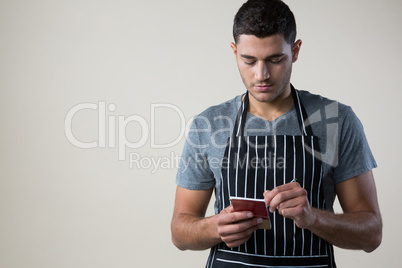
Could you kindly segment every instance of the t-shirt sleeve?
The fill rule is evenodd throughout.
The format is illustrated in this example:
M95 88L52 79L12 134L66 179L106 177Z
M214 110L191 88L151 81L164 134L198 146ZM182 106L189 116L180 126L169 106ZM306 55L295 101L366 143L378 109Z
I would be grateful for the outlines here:
M215 179L213 173L210 168L207 160L208 158L205 148L209 146L207 138L206 140L201 137L209 132L208 125L202 123L204 122L196 117L195 117L185 142L176 177L176 184L184 188L192 190L201 190L210 189L215 187Z
M369 171L377 166L376 162L372 153L365 135L363 127L360 121L350 107L347 108L344 119L341 123L339 143L338 162L334 169L334 182L339 183L346 180Z

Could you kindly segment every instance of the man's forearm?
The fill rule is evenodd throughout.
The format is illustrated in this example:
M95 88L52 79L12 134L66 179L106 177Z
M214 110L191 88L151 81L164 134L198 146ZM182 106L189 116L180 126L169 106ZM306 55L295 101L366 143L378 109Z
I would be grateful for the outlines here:
M212 247L221 242L219 235L217 233L217 229L216 216L205 218L183 213L175 216L172 222L171 228L172 234L172 240L175 245L181 250L204 250Z
M316 218L315 223L311 226L307 228L318 236L332 244L341 248L350 249L361 249L367 252L370 252L374 250L380 245L382 237L382 223L381 218L373 212L366 211L341 214L335 214L331 212L313 208L313 211Z

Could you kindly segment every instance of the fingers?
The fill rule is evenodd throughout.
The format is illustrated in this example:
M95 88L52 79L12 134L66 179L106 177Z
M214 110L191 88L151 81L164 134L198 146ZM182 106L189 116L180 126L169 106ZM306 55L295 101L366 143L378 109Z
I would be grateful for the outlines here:
M300 202L304 200L307 195L306 190L300 187L300 185L296 182L286 184L282 185L275 188L271 191L264 192L264 196L266 203L269 207L270 212L273 213L277 208L280 213L282 209L289 207L297 206Z
M298 220L303 213L303 207L302 205L298 205L298 206L287 207L280 210L280 214L284 216L286 218L290 218L296 220Z
M307 196L307 191L303 188L296 182L292 182L277 187L270 191L266 191L264 194L264 198L266 203L269 207L270 212L273 213L277 209L279 214L280 214L287 218L294 220L297 226L301 228L307 228L312 225L315 221L315 215L309 203Z
M222 210L217 219L218 227L218 233L222 241L226 243L230 247L234 247L242 244L248 240L252 234L258 227L262 222L262 218L255 218L252 212L245 211L239 212L234 212L232 206L230 206Z
M303 196L299 196L294 198L283 202L278 205L277 209L279 214L283 215L285 217L289 217L293 215L294 214L289 211L292 209L300 206L303 207L306 203L306 198Z
M221 237L222 241L226 243L230 247L234 247L242 244L247 241L255 230L258 229L259 224L262 222L262 219L254 218L248 220L228 225L218 226L218 233Z
M230 206L226 208L219 214L221 214L218 220L218 224L222 225L235 223L241 221L242 221L253 218L254 217L253 213L248 211L234 212L233 208L234 207Z
M283 209L288 207L292 207L298 205L305 200L305 197L307 194L306 190L302 188L296 188L298 189L293 189L291 190L278 193L277 195L273 197L269 205L271 210L269 211L274 212L277 208L279 212Z
M269 205L272 199L278 194L282 192L289 191L296 188L301 188L300 184L296 182L292 182L290 183L284 184L276 187L272 190L271 191L267 190L268 191L264 192L264 197L267 204Z

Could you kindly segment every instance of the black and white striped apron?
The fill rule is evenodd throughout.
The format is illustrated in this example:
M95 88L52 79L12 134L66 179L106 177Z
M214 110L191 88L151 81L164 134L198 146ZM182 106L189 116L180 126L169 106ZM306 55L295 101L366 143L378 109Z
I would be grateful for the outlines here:
M318 138L313 135L311 126L305 124L307 115L296 90L291 85L291 89L301 131L301 136L282 135L268 136L244 136L244 128L247 114L248 98L247 92L238 113L232 136L229 139L225 152L221 175L221 189L217 189L220 195L219 211L230 205L229 196L263 199L264 190L271 190L277 186L291 182L294 177L307 192L311 206L321 209L325 209L325 200L323 195L322 174L322 164L317 154L320 152ZM272 230L257 229L247 242L235 248L229 248L225 243L221 243L211 249L206 267L336 267L334 260L333 249L332 245L305 229L298 228L293 220L285 218L276 211L270 215Z

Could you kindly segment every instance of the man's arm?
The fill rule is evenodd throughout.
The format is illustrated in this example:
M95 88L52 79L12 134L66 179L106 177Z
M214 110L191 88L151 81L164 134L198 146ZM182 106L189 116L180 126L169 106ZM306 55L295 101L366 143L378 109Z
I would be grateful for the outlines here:
M248 240L254 230L256 230L263 219L253 218L252 212L234 212L231 206L222 210L220 214L210 217L205 218L205 214L213 191L213 189L203 190L190 190L177 186L174 212L171 224L172 241L179 249L184 250L188 249L197 250L202 250L210 248L223 241L230 247L238 246Z
M339 247L349 249L361 249L367 252L373 251L380 245L382 238L382 221L378 205L376 189L372 172L370 171L335 185L336 192L344 213L342 214L335 214L331 212L314 208L309 205L307 198L307 192L296 182L283 185L264 193L265 200L270 207L270 211L278 210L284 217L293 219L298 227L308 229L318 236L332 244Z
M204 218L212 193L213 189L203 190L188 190L177 185L175 204L173 216L171 224L172 241L179 249L184 250L186 249L201 250L209 248L220 242L220 239L216 232L216 217Z

